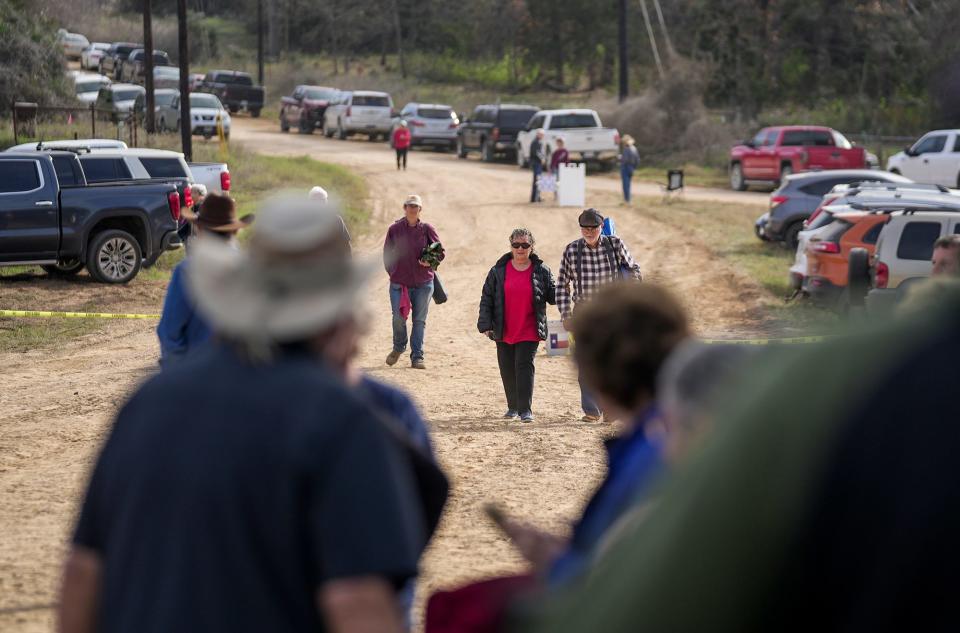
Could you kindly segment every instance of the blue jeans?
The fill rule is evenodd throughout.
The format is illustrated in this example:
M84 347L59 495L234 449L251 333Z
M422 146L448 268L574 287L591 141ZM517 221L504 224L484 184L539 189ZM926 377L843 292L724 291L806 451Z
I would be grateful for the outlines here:
M533 175L533 182L530 202L535 202L540 201L541 197L538 188L538 180L543 171L542 165L538 163L533 163L531 167Z
M625 166L621 166L621 172L623 195L626 202L630 202L631 192L631 181L634 170L633 168Z
M420 286L408 288L412 306L411 315L413 324L410 336L411 360L424 359L423 347L425 332L425 326L428 310L433 293L433 280ZM390 283L389 288L390 298L393 317L393 350L397 352L405 351L408 340L408 335L406 321L401 317L399 308L401 298L402 288L400 284Z
M585 414L598 416L602 414L602 412L599 406L591 397L584 384L582 379L578 375L578 380L580 388L581 398L581 405L582 409Z

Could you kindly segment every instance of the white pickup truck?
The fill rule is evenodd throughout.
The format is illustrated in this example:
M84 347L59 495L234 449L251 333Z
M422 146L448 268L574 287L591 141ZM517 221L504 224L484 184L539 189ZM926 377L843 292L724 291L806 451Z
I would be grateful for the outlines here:
M612 167L616 160L619 152L620 136L616 129L603 127L599 116L594 110L584 109L540 110L530 121L525 130L518 133L516 144L517 163L521 167L525 167L529 164L530 146L538 129L543 129L545 133L544 141L547 156L556 146L556 138L561 136L572 161L597 163L606 168Z
M911 146L891 156L887 162L887 170L904 176L918 183L934 184L949 187L960 187L960 129L930 131Z
M231 187L230 174L227 163L214 163L187 163L191 173L193 182L205 185L208 193L215 193L219 194L228 193Z

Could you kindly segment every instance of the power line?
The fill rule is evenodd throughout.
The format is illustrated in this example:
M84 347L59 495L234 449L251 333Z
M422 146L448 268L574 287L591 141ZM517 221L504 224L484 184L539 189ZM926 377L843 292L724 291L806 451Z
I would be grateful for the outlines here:
M645 0L640 0L640 4L648 35L658 72L661 80L665 79L665 74L655 39L653 30Z

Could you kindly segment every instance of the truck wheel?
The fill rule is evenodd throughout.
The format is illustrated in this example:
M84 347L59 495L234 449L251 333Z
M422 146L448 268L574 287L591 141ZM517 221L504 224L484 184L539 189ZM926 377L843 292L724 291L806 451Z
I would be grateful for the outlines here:
M802 228L802 221L798 221L789 225L784 232L784 238L783 242L788 249L795 251L798 246L798 235Z
M86 265L91 275L99 282L116 284L129 282L137 275L141 267L142 259L140 245L134 237L125 231L112 229L96 234L92 239L89 247Z
M517 164L522 170L528 166L528 162L522 151L521 146L517 144L516 151L516 158Z
M298 132L301 134L313 134L313 126L305 117L301 117L299 121L298 128Z
M228 106L229 112L232 114L236 114L239 110L238 106L230 105L232 106Z
M322 125L322 132L324 137L327 138L332 138L334 133L332 129L331 129L327 126L325 120Z
M481 146L481 159L485 162L489 163L494 161L495 157L490 142L489 144L485 138Z
M852 248L848 257L848 281L847 285L849 304L851 306L861 307L865 304L865 299L870 287L869 252L864 248Z
M281 111L279 119L280 125L280 132L288 133L290 129L289 123L287 122L285 114Z
M83 269L84 263L78 259L71 259L73 260L60 261L56 264L50 265L43 265L42 269L50 275L57 277L66 277L75 275Z
M783 186L786 182L787 177L793 174L793 170L792 166L788 164L781 165L781 168L779 178L779 186Z
M456 143L456 153L459 159L467 159L467 152L464 146L462 137L458 137Z
M746 188L746 183L743 174L741 163L731 163L729 174L730 185L733 190L738 191L744 191Z
M347 135L346 130L342 127L342 123L338 123L337 134L337 138L340 140L345 140L347 139Z
M261 113L261 109L253 109L249 111L251 112L250 113L253 118L259 118Z

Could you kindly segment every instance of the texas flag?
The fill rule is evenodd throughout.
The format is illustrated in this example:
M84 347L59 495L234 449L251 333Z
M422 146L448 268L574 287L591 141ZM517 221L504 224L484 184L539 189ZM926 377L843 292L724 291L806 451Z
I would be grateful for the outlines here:
M558 334L550 334L550 348L555 349L563 349L569 347L569 341L566 339L559 339Z

